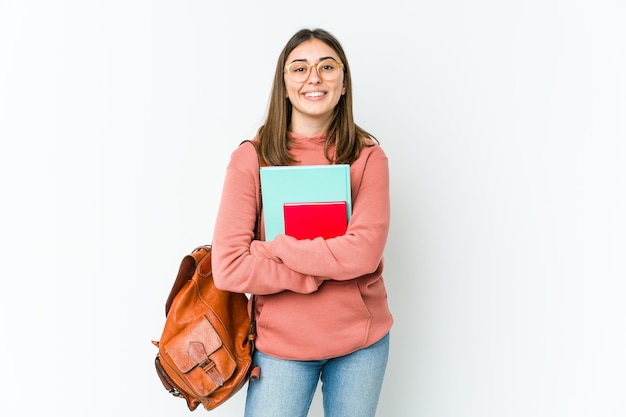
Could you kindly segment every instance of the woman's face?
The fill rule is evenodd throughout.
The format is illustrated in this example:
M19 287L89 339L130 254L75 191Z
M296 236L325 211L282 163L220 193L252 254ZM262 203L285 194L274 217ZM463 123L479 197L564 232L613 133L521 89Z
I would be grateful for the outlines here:
M344 72L340 69L340 74L331 81L321 78L315 66L309 72L309 77L305 81L296 82L285 70L284 79L287 95L292 105L291 131L299 132L300 127L316 125L326 129L330 123L334 109L341 97L345 93L344 80ZM340 63L339 58L333 49L323 42L317 39L311 39L300 44L287 57L286 65L296 62L304 62L310 65L316 64L326 59L331 58Z

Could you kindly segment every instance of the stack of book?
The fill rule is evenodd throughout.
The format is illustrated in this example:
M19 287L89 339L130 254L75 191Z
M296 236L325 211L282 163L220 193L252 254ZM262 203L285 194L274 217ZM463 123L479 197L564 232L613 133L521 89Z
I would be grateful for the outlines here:
M279 234L284 233L299 239L312 239L319 237L326 239L345 234L352 210L351 203L350 168L349 164L339 164L335 165L313 165L262 167L260 172L262 199L264 214L265 237L268 242L272 240Z

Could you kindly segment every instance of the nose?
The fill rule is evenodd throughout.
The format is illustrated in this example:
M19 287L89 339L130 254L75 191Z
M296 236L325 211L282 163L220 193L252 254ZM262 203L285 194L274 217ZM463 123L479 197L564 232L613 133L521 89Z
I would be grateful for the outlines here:
M318 68L317 64L310 66L309 78L308 76L307 82L313 84L321 83L321 78L319 75Z

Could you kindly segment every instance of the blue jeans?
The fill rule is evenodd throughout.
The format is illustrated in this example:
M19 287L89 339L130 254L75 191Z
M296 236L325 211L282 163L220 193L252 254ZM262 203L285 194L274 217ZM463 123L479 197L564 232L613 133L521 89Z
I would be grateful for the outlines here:
M255 351L253 362L261 368L261 379L249 383L244 417L306 417L321 375L324 412L325 417L374 417L381 390L389 352L389 333L381 340L370 346L344 356L325 360L299 361L278 359Z

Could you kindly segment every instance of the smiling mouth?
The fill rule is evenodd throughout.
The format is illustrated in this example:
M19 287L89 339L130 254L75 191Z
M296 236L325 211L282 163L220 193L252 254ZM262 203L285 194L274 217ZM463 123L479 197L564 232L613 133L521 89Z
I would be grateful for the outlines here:
M327 93L323 92L315 91L317 92L314 92L304 93L304 96L307 97L320 97L325 95Z

